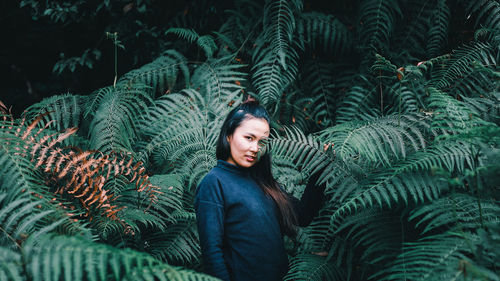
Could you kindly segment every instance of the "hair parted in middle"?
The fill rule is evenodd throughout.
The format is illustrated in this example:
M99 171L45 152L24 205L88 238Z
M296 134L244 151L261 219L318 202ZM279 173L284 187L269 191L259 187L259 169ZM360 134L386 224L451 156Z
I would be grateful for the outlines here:
M277 205L280 213L280 223L282 230L286 235L293 236L296 232L297 218L287 194L283 191L278 183L272 175L272 164L270 150L270 144L267 144L267 152L263 153L252 167L248 168L251 176L257 183L264 193L271 197ZM268 124L271 124L269 115L266 109L255 100L249 99L233 109L227 116L221 128L216 148L216 159L227 161L231 155L230 146L228 139L240 125L244 121L251 118L265 119Z

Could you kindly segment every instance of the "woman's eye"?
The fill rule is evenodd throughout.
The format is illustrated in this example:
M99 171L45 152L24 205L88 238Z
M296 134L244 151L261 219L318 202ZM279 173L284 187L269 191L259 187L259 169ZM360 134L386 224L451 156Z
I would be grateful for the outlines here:
M252 140L252 137L248 136L244 138L248 139L246 140Z

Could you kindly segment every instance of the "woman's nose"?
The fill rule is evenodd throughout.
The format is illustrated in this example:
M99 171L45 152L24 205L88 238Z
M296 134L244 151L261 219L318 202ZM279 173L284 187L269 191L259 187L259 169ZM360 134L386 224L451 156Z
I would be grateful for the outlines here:
M252 142L250 146L250 151L255 152L259 151L258 150L258 142Z

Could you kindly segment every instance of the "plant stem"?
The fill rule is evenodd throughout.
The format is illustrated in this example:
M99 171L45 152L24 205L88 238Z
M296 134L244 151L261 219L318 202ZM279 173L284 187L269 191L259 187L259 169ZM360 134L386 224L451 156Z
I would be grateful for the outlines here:
M113 87L116 87L117 77L117 32L115 32L113 37L114 49L114 71L115 75L114 78Z

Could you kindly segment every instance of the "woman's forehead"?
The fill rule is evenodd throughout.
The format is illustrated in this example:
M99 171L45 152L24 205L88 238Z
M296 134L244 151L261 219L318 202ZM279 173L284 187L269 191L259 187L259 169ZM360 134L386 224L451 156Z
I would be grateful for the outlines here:
M259 135L269 135L270 128L268 123L265 119L261 118L248 118L244 120L243 120L237 129L241 130L242 132L258 134Z

